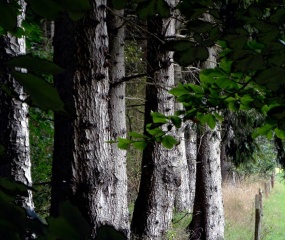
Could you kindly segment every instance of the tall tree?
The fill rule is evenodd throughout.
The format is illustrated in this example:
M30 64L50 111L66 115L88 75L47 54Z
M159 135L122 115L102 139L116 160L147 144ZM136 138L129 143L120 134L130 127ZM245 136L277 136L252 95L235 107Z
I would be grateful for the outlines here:
M110 100L109 103L110 127L111 139L116 139L119 137L126 137L127 128L126 125L125 96L126 88L126 83L121 80L125 77L125 62L124 57L125 47L124 49L125 41L125 31L124 10L116 10L112 5L112 1L110 0L108 2L109 9L108 16L109 51L110 52L109 75L111 85L109 93ZM129 232L129 223L128 219L129 215L128 211L127 194L127 185L126 150L118 148L117 144L111 144L111 157L114 164L114 176L118 179L116 188L115 189L115 198L117 202L117 217L123 218L125 220L120 222L122 228Z
M187 165L189 176L188 182L189 184L189 199L190 203L189 210L193 212L194 199L195 199L196 179L196 168L197 148L197 135L196 131L195 124L191 123L188 123L185 127L184 137L185 139L185 145L186 153Z
M91 8L80 20L74 22L66 15L61 16L55 23L54 48L54 61L66 70L62 73L55 76L55 84L69 114L55 113L55 141L52 178L51 214L54 216L58 215L60 203L65 200L69 200L78 207L91 225L92 229L91 238L95 238L98 227L105 225L111 226L128 236L128 225L127 202L120 198L126 199L125 174L119 171L125 171L124 160L119 158L123 155L121 151L118 157L111 154L117 154L108 141L117 130L121 135L124 131L120 124L115 128L113 122L111 125L110 107L114 107L113 99L110 103L110 86L109 69L110 61L109 43L106 19L107 0L99 0L90 2ZM112 81L117 80L113 74ZM122 64L118 63L114 68ZM117 117L117 113L111 117Z
M3 148L3 152L0 156L0 177L7 177L13 180L21 182L28 186L32 186L29 137L28 118L28 105L24 102L27 98L22 86L15 80L5 65L1 64L0 73L1 71L0 80L1 86L6 85L14 94L9 94L9 91L5 91L6 88L0 88L0 129L1 133L0 140L0 144ZM26 50L25 39L24 37L16 37L9 33L0 37L0 60L3 64L13 57L25 54ZM28 191L28 197L20 196L17 200L18 204L32 211L34 207L31 191ZM21 27L24 19L26 6L25 1L19 1L20 10L17 19L17 26ZM16 69L16 71L26 72L26 69Z
M171 223L174 204L175 191L180 184L180 176L178 173L178 163L175 154L175 149L166 149L159 143L148 144L143 153L142 168L140 187L138 196L135 204L131 228L134 239L163 239ZM174 85L174 67L172 61L172 53L162 48L162 41L175 36L175 20L172 18L163 18L157 16L148 19L148 31L150 34L148 41L147 55L148 75L146 90L145 125L152 122L151 113L152 111L164 113L166 115L173 115L174 111L174 98L166 91ZM175 6L175 1L170 0L166 1L172 10ZM144 134L149 134L146 130Z
M196 184L195 199L194 203L193 216L192 220L189 226L190 238L188 239L202 239L213 240L224 239L224 216L222 196L221 181L220 154L220 133L218 128L212 130L207 126L201 126L197 134L197 151ZM212 68L216 66L217 49L214 46L209 49L209 59L203 64L203 68Z
M191 194L189 178L191 177L189 171L187 158L189 153L187 152L188 148L186 148L186 144L187 144L185 136L185 132L187 124L183 122L181 128L176 130L176 138L178 141L176 148L176 155L178 162L181 181L180 185L176 191L175 198L175 210L179 212L191 212L194 198L191 199ZM182 69L179 65L175 64L174 67L175 85L182 82L183 78ZM175 111L183 110L183 104L176 102L175 105Z

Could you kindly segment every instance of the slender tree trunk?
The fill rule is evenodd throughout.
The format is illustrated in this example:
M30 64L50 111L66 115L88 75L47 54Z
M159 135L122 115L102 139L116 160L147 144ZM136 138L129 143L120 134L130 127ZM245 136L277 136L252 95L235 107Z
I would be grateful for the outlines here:
M55 77L55 84L70 114L55 113L55 141L53 165L51 211L52 216L57 216L60 203L65 200L69 200L77 206L92 226L91 238L95 238L98 227L105 225L112 226L119 231L128 236L128 221L126 195L126 184L125 173L119 171L126 171L123 158L124 153L120 152L118 157L111 154L117 154L111 144L107 143L116 132L121 135L124 131L119 122L117 127L111 122L120 112L110 116L110 107L115 107L110 99L110 88L109 67L110 63L109 46L106 19L107 0L90 1L92 8L83 18L76 22L72 22L66 15L55 22L54 50L54 61L66 70Z
M186 144L186 140L184 135L186 123L182 123L182 124L181 128L176 130L176 138L178 139L179 143L176 148L177 150L176 154L179 165L179 170L181 178L181 185L177 188L175 196L175 210L179 212L190 212L192 209L193 201L191 199L189 180L190 179L188 166L187 159ZM182 76L181 67L178 65L174 65L175 84L177 85L177 84L182 82ZM176 102L175 105L175 109L176 111L184 109L181 103Z
M23 88L9 73L5 66L1 65L1 72L4 75L0 75L0 83L6 85L18 95L18 97L10 96L2 89L0 89L0 145L4 146L4 151L2 155L0 155L0 177L7 177L13 180L21 182L28 186L32 186L29 137L28 120L28 105L23 102L27 97L23 90ZM26 50L24 37L18 38L9 33L5 36L0 37L0 62L6 62L12 57L25 54ZM19 196L17 200L18 204L30 210L34 210L34 206L32 198L32 192L28 190L28 197ZM22 22L25 17L25 10L26 6L25 2L21 0L19 3L21 7L19 17L18 15L17 22L18 26L21 26ZM24 73L25 69L19 69Z
M116 139L119 137L126 137L126 121L125 100L126 82L116 83L125 76L124 46L125 42L125 29L123 17L124 17L124 10L118 10L112 9L111 1L109 0L108 4L112 10L108 15L108 25L110 57L109 75L111 84L109 95L110 99L109 109L110 119L110 131L112 139ZM126 150L119 149L116 144L111 144L111 155L114 163L115 176L118 180L115 192L117 204L117 217L125 219L121 223L121 228L127 230L129 233L129 222L128 220L129 216L127 198L127 188L128 184L127 180L126 155ZM119 222L120 219L116 220Z
M217 240L224 239L224 216L222 195L221 182L220 151L220 132L218 128L211 130L207 127L201 127L197 139L197 157L196 180L196 186L194 206L193 217L189 226L190 236L191 240L201 239L212 240ZM214 46L209 49L209 59L203 64L203 68L214 68L216 65L216 50ZM210 18L207 14L206 18Z
M198 146L197 153L196 187L193 218L189 227L190 233L190 239L200 239L215 240L224 239L224 221L222 197L221 180L220 157L220 139L219 132L210 130L207 126L199 131L197 144Z
M190 206L189 208L191 213L193 210L194 201L195 197L196 181L196 168L197 148L197 138L196 129L194 128L194 124L190 123L188 123L185 127L184 135L185 139L186 156L187 162L187 166L189 174L189 177L188 181L189 185L189 196Z
M181 182L179 171L179 165L175 155L176 149L167 149L158 143L154 143L147 146L143 153L142 168L140 187L138 197L135 204L131 228L134 239L165 239L165 235L171 224L174 202L175 191ZM174 114L174 98L167 92L174 84L174 70L172 62L172 53L162 49L161 44L153 35L161 39L165 36L170 36L175 34L175 21L172 19L163 19L156 17L148 21L148 31L152 33L148 43L147 59L148 63L148 72L152 72L155 69L161 67L162 69L148 76L148 82L146 90L145 124L151 122L150 111L157 111L169 115ZM173 1L168 1L169 5L174 6Z

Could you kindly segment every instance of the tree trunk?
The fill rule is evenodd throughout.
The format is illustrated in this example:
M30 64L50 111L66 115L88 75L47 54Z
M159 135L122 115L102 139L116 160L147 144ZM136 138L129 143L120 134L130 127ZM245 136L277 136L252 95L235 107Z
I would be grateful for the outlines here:
M194 124L188 123L185 127L184 135L185 139L186 156L187 162L187 166L189 174L189 180L188 178L189 186L189 196L190 206L189 208L191 213L193 210L194 201L195 197L196 181L196 168L197 148L197 138L196 129L194 128Z
M224 238L224 220L222 196L221 181L220 156L220 135L218 130L213 131L206 127L198 134L197 143L198 147L197 152L197 160L196 187L193 218L189 227L190 233L190 239L197 239L218 240Z
M123 150L117 157L111 154L117 154L111 144L107 143L115 133L121 134L125 131L119 122L115 128L115 123L111 123L111 119L117 117L121 110L110 117L110 107L115 107L110 99L110 89L109 66L110 62L108 33L107 32L106 18L107 0L90 1L92 8L80 21L72 22L66 15L55 22L54 50L54 61L66 70L55 77L55 84L62 99L65 103L69 114L55 113L55 142L53 164L51 214L55 217L58 213L60 203L65 200L69 200L77 207L90 223L92 228L91 238L95 238L98 227L105 225L112 226L119 231L128 236L128 220L126 196L126 177ZM117 93L123 92L122 87Z
M10 96L2 89L0 89L0 145L4 146L4 151L2 155L0 155L0 177L7 177L13 180L21 182L28 186L32 186L29 137L28 118L28 105L23 102L27 97L23 90L23 87L9 74L9 70L5 69L5 65L0 65L1 69L0 82L6 85L18 95L18 97ZM6 36L0 37L0 62L7 62L10 58L18 55L25 54L26 50L24 37L18 38L8 33ZM30 210L34 210L34 206L32 198L32 192L28 190L28 197L18 196L17 200L18 204ZM21 7L20 14L17 19L17 25L21 27L22 21L25 17L25 11L26 5L24 1L18 1ZM19 69L24 73L25 69Z
M111 85L109 94L110 100L109 110L110 118L110 131L112 139L116 139L119 137L126 137L126 122L125 99L126 84L123 82L118 83L125 75L124 47L125 39L125 29L123 17L124 17L124 10L118 10L112 9L108 16L108 28L110 47L109 45L110 53L110 61L109 74ZM118 180L115 195L118 203L117 208L117 216L123 217L124 221L121 221L121 228L125 229L129 232L129 215L127 199L127 188L128 184L127 179L127 170L126 166L127 162L126 155L126 151L118 148L117 144L111 144L111 155L114 163L115 176ZM107 3L111 6L111 0Z
M134 239L157 239L161 240L166 238L166 234L171 224L174 202L175 191L181 182L178 162L175 153L177 149L167 149L158 143L154 143L147 146L143 153L142 168L140 187L138 197L135 204L131 228ZM159 39L164 39L165 36L173 36L175 33L175 21L172 19L162 19L158 16L148 21L148 31L152 33L148 41L148 49L147 53L148 69L149 75L146 90L145 124L152 122L150 114L152 110L169 115L174 114L174 98L166 91L174 86L174 70L172 62L172 53L162 49ZM168 1L169 5L174 7L172 1ZM158 38L153 37L154 35ZM161 68L160 70L155 70Z
M201 127L197 137L197 156L196 179L196 186L194 206L193 217L189 227L190 235L189 239L194 240L198 239L217 240L224 239L224 216L222 195L221 182L220 151L220 130L217 126L215 130L210 130L209 127ZM216 48L212 46L209 50L209 57L205 63L203 63L203 68L214 68L216 65ZM210 21L209 15L204 16L206 17Z
M187 156L186 147L186 140L184 136L185 128L186 124L184 123L183 122L181 128L176 130L176 138L178 139L179 143L176 148L177 149L177 153L176 154L179 166L179 170L181 179L181 184L176 191L175 198L175 210L178 212L188 212L192 211L193 199L191 199L190 188L189 190L190 185L189 180L190 179L188 166L187 159L186 154ZM175 85L182 82L182 75L181 68L180 66L175 64L174 67ZM182 104L176 102L175 105L175 111L182 110L183 108Z

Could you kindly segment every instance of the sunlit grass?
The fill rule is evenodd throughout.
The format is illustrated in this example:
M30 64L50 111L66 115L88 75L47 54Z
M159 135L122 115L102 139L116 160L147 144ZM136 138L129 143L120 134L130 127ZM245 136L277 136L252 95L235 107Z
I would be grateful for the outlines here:
M263 186L256 183L249 183L241 185L237 188L228 187L224 187L224 200L226 220L225 236L225 240L238 240L253 239L254 233L254 223L255 219L254 212L254 197L260 187ZM280 177L278 177L275 182L275 186L268 198L264 198L263 203L264 207L263 211L262 228L262 233L261 240L281 240L285 239L285 187L284 180L282 183Z
M285 183L283 179L282 181L280 177L276 182L275 187L272 192L269 198L265 200L264 205L263 215L262 234L262 239L265 240L281 240L285 239L285 187Z

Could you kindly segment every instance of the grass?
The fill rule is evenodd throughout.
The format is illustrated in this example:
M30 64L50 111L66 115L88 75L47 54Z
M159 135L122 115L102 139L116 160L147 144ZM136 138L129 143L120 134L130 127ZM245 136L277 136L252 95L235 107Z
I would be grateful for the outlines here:
M225 240L249 240L254 239L255 205L254 207L255 196L258 192L259 188L264 189L264 183L260 183L260 181L251 178L251 179L245 181L234 186L231 184L223 184L223 190L224 206L226 223L225 230ZM263 202L264 204L262 224L262 235L261 240L285 240L285 180L281 181L281 177L276 177L275 186L268 198L264 198ZM191 214L186 216L182 213L176 213L172 222L172 228L168 233L168 239L183 240L189 239L185 230L191 220Z
M254 239L254 224L255 218L254 209L254 204L255 194L258 194L258 189L263 187L263 184L249 181L239 185L238 187L230 186L224 186L223 190L226 222L225 233L225 240L235 240ZM284 231L285 227L285 187L284 182L280 182L280 177L276 179L275 186L268 198L264 198L263 202L264 204L262 224L262 233L261 240L281 240L285 239L285 235Z
M280 177L279 177L271 194L269 198L265 200L264 205L263 215L262 234L262 240L281 240L285 239L285 230L284 232L285 226L285 183L283 179L282 182Z
M225 225L225 240L238 240L253 239L254 229L254 205L255 195L258 191L261 186L259 183L252 180L248 180L234 186L231 184L224 184L223 189L224 206L226 227Z

